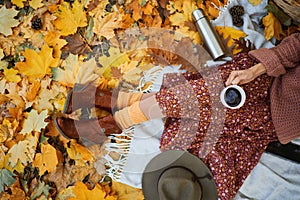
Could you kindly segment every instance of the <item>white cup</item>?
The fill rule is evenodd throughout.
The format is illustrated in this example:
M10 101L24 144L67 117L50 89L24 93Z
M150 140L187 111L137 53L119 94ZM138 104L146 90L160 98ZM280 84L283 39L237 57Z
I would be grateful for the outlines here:
M223 105L228 108L233 109L237 109L243 106L244 102L245 104L246 96L245 91L240 86L236 85L231 85L226 87L221 91L220 95L220 99Z

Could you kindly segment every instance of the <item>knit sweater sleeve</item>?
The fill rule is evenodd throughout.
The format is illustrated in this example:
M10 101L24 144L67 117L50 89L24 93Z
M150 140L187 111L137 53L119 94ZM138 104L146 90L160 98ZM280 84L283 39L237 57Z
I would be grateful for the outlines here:
M293 68L300 64L300 33L295 33L290 36L286 37L280 44L274 47L269 49L263 48L251 51L249 53L250 56L255 58L260 62L266 67L267 74L270 76L277 77L286 73L286 69L289 68Z

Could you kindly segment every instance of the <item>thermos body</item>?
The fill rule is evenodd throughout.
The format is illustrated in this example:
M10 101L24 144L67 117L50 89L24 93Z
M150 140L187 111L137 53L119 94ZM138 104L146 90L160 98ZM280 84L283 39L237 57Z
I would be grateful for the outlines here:
M207 18L203 13L201 9L196 9L198 10L193 11L192 15L199 33L206 46L210 52L210 53L214 60L224 55L225 53L225 48L216 32Z

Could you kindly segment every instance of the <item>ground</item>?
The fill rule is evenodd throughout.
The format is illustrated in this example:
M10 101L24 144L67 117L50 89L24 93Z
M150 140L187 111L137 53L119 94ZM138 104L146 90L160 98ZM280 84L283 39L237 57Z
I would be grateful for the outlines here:
M78 141L66 139L59 134L53 123L54 118L61 115L68 92L73 88L75 83L86 83L92 81L102 89L114 89L121 81L136 88L140 76L147 70L156 65L183 64L187 70L194 70L182 57L193 54L193 47L199 48L203 43L195 27L191 14L196 8L202 8L210 20L219 16L219 10L229 2L214 0L201 1L197 0L174 1L168 0L157 1L153 0L61 0L0 0L0 109L1 113L0 120L0 199L139 199L143 199L142 191L113 181L105 175L105 167L103 159L104 150L103 145L85 146ZM278 12L278 7L271 5L261 23L263 27L266 40L279 41L296 31L300 31L299 26L288 23L289 18L286 14ZM236 27L215 27L233 54L251 49L243 39L246 35ZM259 4L259 0L249 1L252 5Z

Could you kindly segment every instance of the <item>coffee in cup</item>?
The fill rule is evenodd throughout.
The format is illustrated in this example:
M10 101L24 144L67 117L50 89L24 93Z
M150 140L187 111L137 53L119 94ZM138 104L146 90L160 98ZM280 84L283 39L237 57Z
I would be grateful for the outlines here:
M221 91L220 98L222 103L225 107L233 109L237 109L241 107L245 102L246 98L245 91L240 86L236 85L231 85L226 87Z

